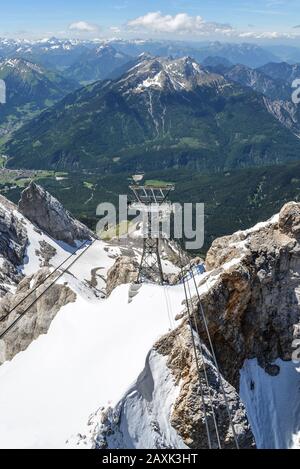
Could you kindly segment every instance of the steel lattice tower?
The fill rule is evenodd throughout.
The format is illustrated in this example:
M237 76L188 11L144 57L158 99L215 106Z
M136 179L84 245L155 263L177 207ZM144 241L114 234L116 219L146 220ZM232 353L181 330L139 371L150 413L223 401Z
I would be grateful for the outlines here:
M144 221L146 217L146 231L143 238L143 249L137 282L142 283L145 279L163 284L164 278L161 260L159 251L161 234L158 227L158 232L154 232L152 223L153 219L152 214L156 213L158 217L167 211L170 211L170 204L167 200L169 193L175 189L174 184L154 185L140 185L139 183L144 177L136 174L133 178L134 184L129 186L135 197L135 201L131 205L145 214Z

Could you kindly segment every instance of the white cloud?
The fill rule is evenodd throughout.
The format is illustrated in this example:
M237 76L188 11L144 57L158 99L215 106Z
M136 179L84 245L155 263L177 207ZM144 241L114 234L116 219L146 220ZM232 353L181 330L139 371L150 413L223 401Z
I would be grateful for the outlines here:
M238 34L238 37L241 38L248 39L246 38L257 39L294 39L299 38L299 34L292 33L278 32L275 31L271 32L272 31L264 32L256 32L252 31L254 32L242 32Z
M220 33L227 34L232 31L232 27L228 24L224 24L213 22L207 22L200 16L191 16L186 13L180 13L176 15L164 15L158 11L156 12L150 12L143 16L141 16L128 22L128 26L134 30L143 31L147 30L148 32L159 33L193 34L206 35L214 33Z
M138 17L128 22L126 26L130 28L130 32L135 32L153 34L157 33L166 34L193 36L224 36L228 38L255 39L268 39L272 40L279 39L295 39L300 37L299 33L294 31L290 32L264 31L242 31L234 28L230 25L216 22L210 22L205 20L200 16L192 16L186 13L182 13L174 15L164 15L159 11L154 12L150 12L143 16ZM282 1L280 0L269 0L272 1Z
M79 33L94 33L99 32L100 28L98 25L84 21L79 21L70 24L68 29L71 31L73 31Z
M116 34L120 34L122 30L121 31L120 27L115 26L111 26L109 29L112 33Z

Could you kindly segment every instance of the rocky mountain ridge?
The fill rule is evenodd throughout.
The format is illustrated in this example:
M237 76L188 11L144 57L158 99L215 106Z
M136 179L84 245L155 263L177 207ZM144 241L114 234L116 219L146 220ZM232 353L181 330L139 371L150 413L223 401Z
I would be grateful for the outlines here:
M61 205L61 203L47 192L40 186L32 181L22 193L18 206L20 213L53 238L71 245L73 244L75 240L86 241L94 239L94 234L82 224L73 218L71 214Z
M207 71L194 60L188 57L176 59L153 58L141 56L138 63L117 79L94 83L78 90L21 128L3 147L3 152L9 156L8 167L53 168L96 168L108 171L132 171L138 161L143 170L188 167L212 172L243 167L264 165L297 159L299 140L270 114L264 101L264 97L221 76ZM255 115L255 119L249 119L249 115Z
M186 280L192 296L187 306L182 283L165 286L143 284L133 292L129 275L140 257L134 241L122 247L115 239L110 242L97 241L73 267L74 256L59 280L0 343L0 383L5 392L0 394L0 407L2 418L0 423L1 445L22 447L24 440L23 424L16 427L8 423L16 418L27 425L26 446L84 447L89 448L207 448L208 444L205 428L205 415L199 392L199 377L192 346L192 336L195 342L213 447L218 446L212 415L216 415L223 449L236 447L221 383L226 392L231 417L240 448L255 447L253 431L257 447L286 448L299 446L300 405L293 399L285 400L286 393L297 395L299 383L299 365L292 363L293 342L300 331L299 284L300 203L287 203L277 216L252 228L215 241L206 258L206 273L195 276L199 297L191 277ZM48 284L39 284L67 253L67 244L63 246L31 223L16 207L2 198L1 207L5 214L2 218L1 231L8 238L15 235L15 252L3 242L1 255L5 262L8 257L22 277L13 279L1 302L0 334L20 313L25 305L18 307L10 317L1 320L17 302L32 291L33 296L25 300L27 305L38 296ZM31 186L24 195L27 216L32 193L36 204L47 206L50 212L58 204L38 186ZM66 212L67 231L78 237L78 224ZM219 376L202 314L203 308L221 375ZM110 296L100 295L108 276L112 274ZM51 388L56 385L66 376L60 389L59 406ZM46 419L36 419L45 400L49 409ZM26 393L15 401L16 381L26 389ZM274 423L274 414L279 421L285 415L284 426ZM12 231L17 219L18 230ZM209 385L205 384L206 373Z
M6 135L13 130L20 127L22 124L44 109L57 102L80 86L75 80L64 77L57 72L51 71L36 63L19 57L13 57L0 60L0 79L4 80L6 85L6 104L0 107L0 134Z
M118 51L110 45L102 44L95 48L87 49L74 64L65 71L64 75L81 83L90 83L108 78L115 70L132 60L132 57L128 55Z

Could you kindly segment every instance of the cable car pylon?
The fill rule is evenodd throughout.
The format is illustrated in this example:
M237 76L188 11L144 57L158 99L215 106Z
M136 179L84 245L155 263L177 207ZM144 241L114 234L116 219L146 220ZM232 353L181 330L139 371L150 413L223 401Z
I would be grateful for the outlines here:
M171 203L167 200L170 192L175 190L175 184L160 184L152 183L141 185L144 174L137 174L132 176L133 183L129 187L133 194L135 199L130 205L143 214L143 227L144 231L143 236L143 249L138 274L137 283L141 283L145 281L151 281L164 285L165 281L160 255L160 240L162 235L159 223L164 216L172 211Z

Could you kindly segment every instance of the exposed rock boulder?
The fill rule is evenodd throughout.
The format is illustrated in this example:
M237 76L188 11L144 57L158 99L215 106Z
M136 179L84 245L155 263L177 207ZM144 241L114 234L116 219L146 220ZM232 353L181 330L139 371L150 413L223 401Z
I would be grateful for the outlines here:
M134 258L126 256L119 256L116 260L114 264L108 272L107 277L106 288L106 292L109 296L113 290L119 285L124 284L135 282L137 280L138 270L138 264Z
M285 205L280 212L279 217L279 227L281 232L298 239L300 238L300 203L290 202Z
M23 191L18 205L19 211L33 223L41 229L57 240L63 241L73 246L75 240L89 240L93 238L93 234L88 228L72 217L72 215L63 207L61 203L41 187L33 182Z
M54 284L28 311L16 325L0 342L0 364L7 360L11 360L16 354L26 349L32 341L42 334L46 334L52 321L63 305L76 301L76 294L69 287L59 284ZM43 268L33 275L24 277L22 281L20 282L14 295L8 293L2 300L0 304L0 333L4 331L26 308L34 302L55 278L55 274L45 281L50 272L48 268ZM24 298L32 291L31 295L26 299L3 321L2 318Z
M36 251L36 255L42 259L43 261L43 267L49 267L51 259L54 257L57 252L56 249L44 240L43 240L39 242L40 248L40 249Z

